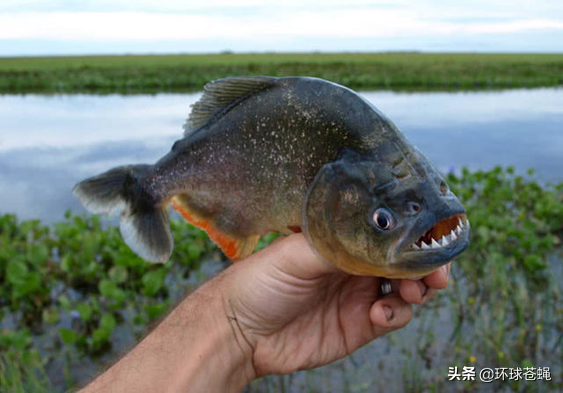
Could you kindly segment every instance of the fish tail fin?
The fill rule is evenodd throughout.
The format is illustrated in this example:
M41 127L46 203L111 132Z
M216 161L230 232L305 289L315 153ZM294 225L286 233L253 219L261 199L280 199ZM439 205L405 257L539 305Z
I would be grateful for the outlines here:
M73 189L73 193L86 209L92 213L101 214L121 215L120 230L123 238L130 248L142 258L151 262L166 262L170 257L173 246L173 240L169 225L169 201L158 201L145 190L140 180L151 169L151 165L133 165L118 167L97 176L89 178L77 184Z

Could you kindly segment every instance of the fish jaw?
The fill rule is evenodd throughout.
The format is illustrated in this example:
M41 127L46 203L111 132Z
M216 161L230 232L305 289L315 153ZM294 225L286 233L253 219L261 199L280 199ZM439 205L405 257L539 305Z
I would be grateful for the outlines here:
M395 248L390 249L386 258L382 255L368 261L361 257L352 255L338 242L327 243L315 242L307 229L305 233L306 237L320 255L344 272L355 275L384 277L392 279L417 279L427 275L444 265L460 254L469 246L470 236L470 224L465 213L458 213L434 223L422 236L413 241L411 236L398 242ZM436 241L432 235L444 229L449 228L451 223L456 223L453 241L450 233L442 236ZM425 237L427 233L431 240L429 246ZM425 239L424 246L421 245Z
M464 211L460 212L438 220L434 220L420 236L409 236L401 241L394 249L391 259L391 265L397 269L417 273L421 276L434 270L447 263L464 251L469 246L470 238L470 223Z

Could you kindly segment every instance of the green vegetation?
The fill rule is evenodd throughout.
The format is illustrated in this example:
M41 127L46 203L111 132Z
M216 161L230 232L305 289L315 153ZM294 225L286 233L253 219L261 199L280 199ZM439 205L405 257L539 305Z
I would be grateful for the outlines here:
M248 75L272 75L277 76L300 75L316 76L340 83L355 89L385 89L434 90L554 86L563 84L563 54L447 54L385 53L360 54L356 53L334 54L231 54L209 55L159 55L13 58L0 58L0 93L144 93L200 90L207 81L227 76Z
M171 222L176 246L171 260L164 265L150 265L136 257L122 241L117 228L102 223L98 217L79 217L68 214L65 220L48 227L35 220L19 222L13 215L0 215L0 391L61 391L94 374L97 366L136 341L151 322L159 318L178 299L193 280L189 275L200 272L202 261L225 261L203 231L176 219ZM563 355L563 303L560 241L563 234L563 185L539 185L530 175L518 177L511 168L462 173L460 177L449 174L449 183L466 206L472 229L472 245L454 264L452 285L416 317L417 329L415 343L385 338L399 355L404 357L396 366L395 375L385 375L386 386L404 383L407 391L439 391L454 388L446 379L448 366L507 367L550 367L552 382L505 382L495 390L508 387L515 391L553 391L563 388L561 359ZM381 384L381 359L363 360L360 365L347 366L352 358L320 369L284 377L270 377L254 382L249 391L322 390L323 381L330 380L330 391L369 391L377 379ZM450 338L440 333L439 314L452 330ZM454 386L471 391L478 388L477 382L461 381ZM81 364L90 366L86 375L75 367ZM53 375L65 377L63 381L48 381ZM270 234L260 245L265 245L276 236Z

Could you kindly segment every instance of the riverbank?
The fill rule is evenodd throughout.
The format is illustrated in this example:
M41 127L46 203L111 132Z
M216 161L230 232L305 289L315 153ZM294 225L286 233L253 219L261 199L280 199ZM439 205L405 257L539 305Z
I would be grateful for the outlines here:
M47 94L62 93L129 94L167 92L186 92L200 90L207 81L227 76L248 75L272 75L276 76L307 75L324 78L357 89L420 90L418 91L493 89L552 86L563 85L563 54L469 54L392 53L235 54L224 53L211 55L149 55L0 58L0 94L43 93Z

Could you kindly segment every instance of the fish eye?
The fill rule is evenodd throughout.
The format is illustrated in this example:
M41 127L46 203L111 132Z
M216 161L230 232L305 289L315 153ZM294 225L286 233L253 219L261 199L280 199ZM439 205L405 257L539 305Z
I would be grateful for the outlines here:
M390 230L395 226L395 222L393 217L391 213L385 208L378 208L373 215L373 222L381 229L386 230Z

